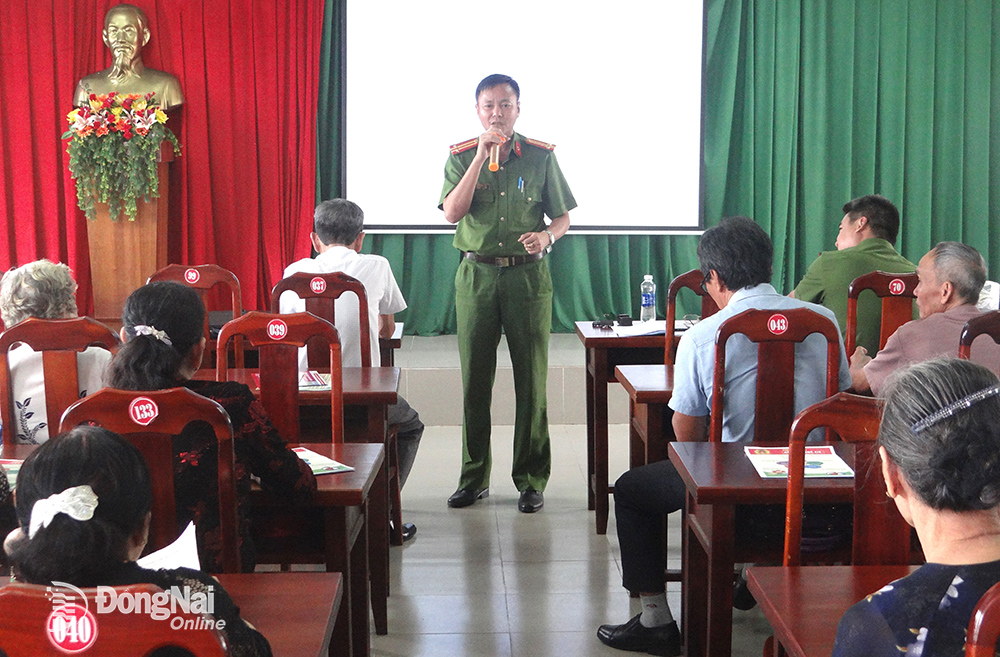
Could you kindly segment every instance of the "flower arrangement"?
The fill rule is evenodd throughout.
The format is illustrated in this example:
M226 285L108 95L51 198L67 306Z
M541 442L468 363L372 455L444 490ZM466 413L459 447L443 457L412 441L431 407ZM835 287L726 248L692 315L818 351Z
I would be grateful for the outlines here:
M181 154L177 137L165 125L168 116L154 102L154 94L120 94L112 92L100 95L90 94L88 106L75 109L66 116L71 126L61 137L69 140L70 170L77 186L78 205L90 220L95 218L95 203L107 203L111 209L111 216L116 220L120 209L129 221L134 221L137 211L137 199L141 197L147 201L158 196L157 155L164 140L172 142L176 154Z

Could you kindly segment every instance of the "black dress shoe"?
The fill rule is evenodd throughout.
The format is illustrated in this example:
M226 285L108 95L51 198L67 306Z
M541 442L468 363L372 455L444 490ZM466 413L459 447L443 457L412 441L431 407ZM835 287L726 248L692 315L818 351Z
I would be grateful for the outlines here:
M470 506L480 499L488 497L488 488L478 490L472 489L458 489L448 500L448 506L452 508L462 508Z
M523 513L532 513L536 512L544 506L543 493L529 488L520 493L518 505L518 510Z
M622 625L603 625L598 629L597 636L604 644L616 649L639 652L644 652L662 657L675 657L681 654L681 642L679 630L675 622L660 626L648 628L641 625L641 613Z
M405 543L415 537L417 530L415 524L411 523L403 523L401 529L402 539Z
M739 610L747 611L755 607L757 603L751 592L749 590L745 567L735 578L733 593L733 607Z

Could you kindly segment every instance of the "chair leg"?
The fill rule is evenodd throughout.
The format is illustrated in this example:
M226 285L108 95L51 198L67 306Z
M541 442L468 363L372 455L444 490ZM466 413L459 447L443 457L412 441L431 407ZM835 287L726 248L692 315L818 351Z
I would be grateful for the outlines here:
M400 488L398 450L398 431L396 427L390 427L388 439L389 477L389 491L391 511L391 526L390 545L399 546L403 544Z

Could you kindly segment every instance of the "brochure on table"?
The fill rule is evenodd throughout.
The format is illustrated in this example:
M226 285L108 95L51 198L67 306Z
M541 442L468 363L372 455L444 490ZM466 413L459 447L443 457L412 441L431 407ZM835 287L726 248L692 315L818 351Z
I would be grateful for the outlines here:
M848 478L854 476L854 472L841 458L830 445L807 446L805 450L805 465L804 472L806 478ZM767 479L788 478L788 447L764 447L748 445L744 447L745 453L761 477Z

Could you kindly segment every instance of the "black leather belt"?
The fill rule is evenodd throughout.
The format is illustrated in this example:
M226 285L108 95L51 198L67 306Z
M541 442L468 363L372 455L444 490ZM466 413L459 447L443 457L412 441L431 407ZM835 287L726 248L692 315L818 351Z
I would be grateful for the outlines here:
M480 263L493 265L499 267L506 267L517 266L541 260L544 256L544 252L520 256L511 256L497 257L480 255L474 252L463 252L463 258L467 259Z

